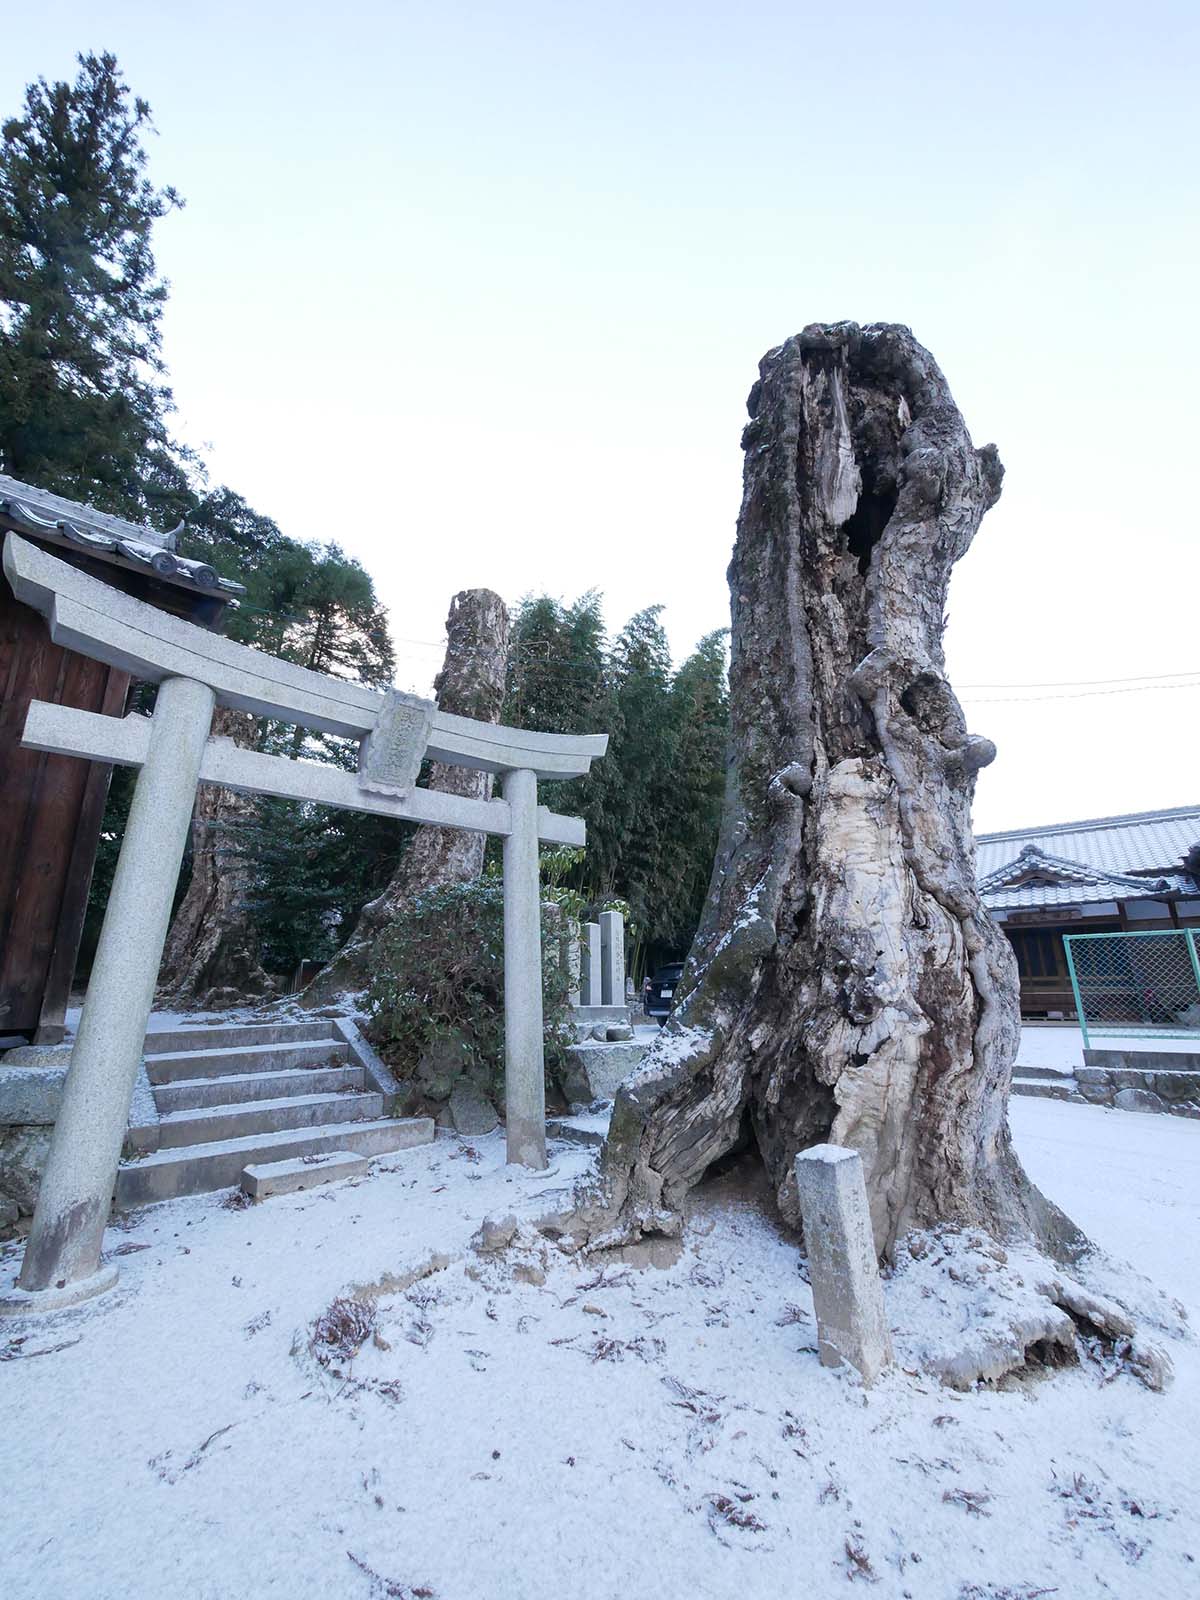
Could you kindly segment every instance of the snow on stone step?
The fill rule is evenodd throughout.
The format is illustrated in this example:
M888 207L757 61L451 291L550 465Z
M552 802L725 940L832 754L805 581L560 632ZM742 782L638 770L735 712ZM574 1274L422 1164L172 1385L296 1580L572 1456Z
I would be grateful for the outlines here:
M378 1118L383 1112L383 1096L376 1092L355 1092L350 1094L296 1095L278 1099L215 1106L178 1112L162 1117L159 1124L160 1150L311 1126Z
M205 1025L150 1031L145 1035L144 1050L148 1055L195 1050L238 1048L255 1045L332 1041L335 1037L331 1023L327 1020L258 1024L233 1024Z
M160 1116L207 1107L260 1100L274 1100L294 1095L335 1093L346 1089L362 1089L364 1075L361 1066L332 1065L176 1080L153 1087L154 1100Z
M1063 1100L1069 1100L1077 1097L1077 1085L1074 1078L1065 1078L1057 1074L1054 1081L1023 1076L1013 1078L1011 1092L1015 1095Z
M370 1157L345 1150L335 1150L278 1161L249 1165L242 1171L241 1186L243 1191L257 1201L276 1195L288 1194L350 1177L360 1176L368 1170Z
M243 1047L214 1049L210 1051L188 1050L146 1055L146 1071L153 1086L186 1079L248 1073L266 1068L278 1070L344 1062L347 1056L346 1045L340 1041L327 1038L291 1044L263 1043Z
M600 1147L604 1142L611 1118L612 1107L610 1105L600 1113L578 1113L566 1117L548 1118L547 1123L547 1136L571 1144Z
M337 1150L375 1156L433 1142L436 1127L432 1118L384 1118L371 1121L335 1124L218 1141L206 1144L161 1150L124 1164L118 1173L115 1200L120 1210L186 1195L209 1192L238 1184L244 1167L251 1164Z

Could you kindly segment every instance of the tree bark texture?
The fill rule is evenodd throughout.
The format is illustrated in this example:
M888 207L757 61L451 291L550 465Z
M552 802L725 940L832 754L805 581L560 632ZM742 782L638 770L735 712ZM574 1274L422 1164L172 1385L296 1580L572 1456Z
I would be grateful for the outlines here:
M478 879L483 869L486 835L465 830L426 824L418 827L385 891L364 906L351 938L333 960L314 978L301 997L303 1005L317 1005L364 986L369 974L369 957L375 940L409 900L426 889ZM494 724L499 721L504 696L510 619L502 599L489 589L461 591L453 597L447 621L447 644L443 665L433 686L440 710ZM427 786L433 790L478 799L491 798L492 775L475 769L430 762Z
M246 908L250 887L250 868L239 850L239 833L256 815L253 797L207 783L198 787L192 827L192 876L169 930L159 974L159 994L176 1004L220 1005L273 995L277 986L260 964L258 940ZM250 748L254 742L256 723L250 714L219 706L213 715L212 734Z
M674 1015L618 1099L601 1163L601 1187L581 1226L593 1243L679 1230L682 1199L718 1158L752 1140L761 1154L785 1219L799 1222L792 1167L797 1151L824 1141L856 1149L864 1160L876 1247L887 1257L907 1230L947 1222L1033 1236L1062 1250L1079 1236L1026 1180L1010 1144L1005 1107L1019 1036L1018 977L1010 945L980 906L969 815L977 772L996 755L989 740L970 734L945 673L942 638L949 575L1000 492L1002 468L993 445L976 450L935 361L902 326L812 325L766 356L748 402L743 498L732 565L731 731L725 813L708 899Z

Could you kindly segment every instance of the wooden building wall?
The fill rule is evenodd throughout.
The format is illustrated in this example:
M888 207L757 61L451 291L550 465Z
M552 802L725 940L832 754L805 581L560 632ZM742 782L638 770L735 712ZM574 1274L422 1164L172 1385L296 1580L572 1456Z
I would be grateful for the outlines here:
M21 749L20 739L29 702L35 698L112 715L123 713L130 682L129 675L52 644L44 618L16 600L6 582L0 581L0 1037L17 1035L44 1043L60 1040L111 771L109 766Z
M109 765L21 749L20 740L28 705L33 698L112 715L123 714L130 687L130 675L52 644L45 618L16 599L0 572L0 1041L54 1043L61 1040L111 773ZM192 590L49 543L51 553L125 592L201 626L218 627L225 613L225 595ZM0 518L0 541L8 524Z
M1075 1003L1067 966L1063 935L1080 934L1168 931L1178 928L1200 928L1200 916L1180 912L1177 905L1169 902L1166 917L1129 918L1126 902L1117 902L1117 916L1077 916L1068 922L1051 911L1016 914L1000 925L1017 953L1020 976L1021 1015L1033 1018L1056 1012L1066 1018L1075 1017Z

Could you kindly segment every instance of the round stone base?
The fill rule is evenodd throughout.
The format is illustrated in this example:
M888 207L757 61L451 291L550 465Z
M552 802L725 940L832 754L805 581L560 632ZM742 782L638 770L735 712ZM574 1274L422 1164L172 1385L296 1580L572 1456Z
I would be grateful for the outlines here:
M114 1286L120 1275L116 1266L106 1265L89 1277L57 1287L35 1291L26 1291L13 1284L0 1289L0 1316L12 1317L42 1314L68 1308L104 1293Z

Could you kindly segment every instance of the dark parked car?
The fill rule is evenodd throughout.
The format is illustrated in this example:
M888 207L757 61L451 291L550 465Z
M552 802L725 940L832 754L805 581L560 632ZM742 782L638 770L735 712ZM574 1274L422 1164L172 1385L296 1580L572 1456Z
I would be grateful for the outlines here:
M682 975L684 963L676 962L663 966L645 980L643 987L643 1008L647 1015L658 1020L662 1024L672 1008L675 989Z

